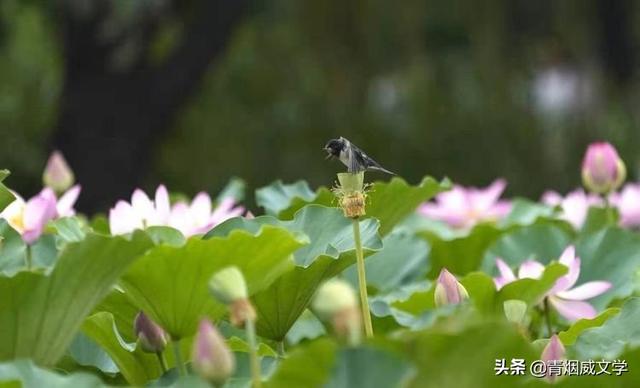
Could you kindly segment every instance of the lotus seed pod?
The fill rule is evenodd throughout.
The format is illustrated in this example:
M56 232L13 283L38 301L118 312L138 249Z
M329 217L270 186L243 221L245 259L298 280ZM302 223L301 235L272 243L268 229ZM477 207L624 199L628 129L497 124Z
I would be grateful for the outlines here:
M248 293L245 280L240 270L235 265L221 270L212 275L209 281L209 289L213 296L220 302L224 304L229 305L238 300L243 300L248 298Z
M340 201L340 205L343 211L344 216L350 218L357 218L366 215L365 206L365 194L361 192L354 192L354 193L345 195L341 197Z
M357 218L365 215L366 194L364 191L364 172L360 172L358 173L341 173L337 174L339 186L336 190L336 193L339 199L339 203L345 216L349 218Z
M254 321L256 320L256 313L254 308L249 299L239 299L230 304L230 320L231 324L237 327L241 327L245 324L247 320Z
M344 281L336 279L332 279L322 285L319 289L312 303L312 309L321 320L331 322L337 337L343 339L350 345L356 345L361 342L362 332L362 318L359 309L356 295L350 284Z
M356 173L338 173L337 175L340 186L343 191L347 193L351 192L362 191L364 190L364 171Z
M523 324L525 316L527 309L527 304L520 300L511 299L504 302L503 305L505 315L507 319L511 322L518 324Z
M312 304L313 311L323 320L327 321L333 318L338 313L350 309L357 308L358 304L356 295L350 284L344 281L337 279L332 279L323 284L318 290Z
M335 333L338 338L345 340L348 345L355 346L361 343L362 337L362 319L360 311L356 306L355 308L346 309L336 314L331 321Z

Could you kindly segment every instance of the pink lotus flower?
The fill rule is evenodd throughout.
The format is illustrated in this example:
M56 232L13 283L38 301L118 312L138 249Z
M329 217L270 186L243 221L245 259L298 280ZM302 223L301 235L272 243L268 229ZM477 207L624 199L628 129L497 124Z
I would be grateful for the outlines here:
M585 221L590 207L602 205L603 202L601 198L593 194L587 194L581 189L577 189L562 197L559 193L552 191L548 191L543 194L542 199L542 203L552 206L560 206L562 209L562 213L560 214L560 218L565 220L572 224L577 229L581 228Z
M633 228L640 226L640 184L636 183L629 183L623 187L623 189L618 193L612 193L609 198L611 204L617 208L619 212L620 218L619 222L621 226Z
M498 179L485 189L455 185L452 190L439 194L436 198L436 203L426 202L417 210L424 216L445 222L455 228L470 228L479 222L488 221L496 221L506 216L511 209L511 205L510 201L498 200L506 186L506 182L502 179Z
M569 246L561 255L559 262L568 268L568 273L558 279L552 288L547 292L545 296L558 313L571 322L583 318L594 318L598 313L593 306L584 301L604 293L612 287L611 283L604 281L592 281L573 288L580 274L581 259L575 256L575 250L574 246ZM540 279L545 269L544 265L534 260L527 260L520 265L517 277L505 262L498 258L495 262L501 275L493 280L498 290L507 284L519 279L529 278L534 279Z
M73 207L80 193L81 189L79 184L71 188L58 199L51 188L45 188L35 196L26 201L21 197L14 193L16 199L10 204L0 213L0 217L6 220L11 226L15 230L20 233L24 241L29 244L34 243L41 235L47 223L52 220L61 217L73 216L75 213Z
M244 208L239 206L235 206L235 201L231 198L226 198L213 210L210 196L203 192L197 194L190 204L183 201L177 202L171 206L167 189L164 185L160 185L156 191L154 200L150 199L145 192L137 188L132 195L131 203L121 200L110 210L109 217L110 230L113 235L118 235L130 233L137 229L142 229L152 226L170 226L182 232L185 237L205 233L218 224L230 218L242 215Z
M582 164L582 175L583 183L587 189L595 193L605 194L617 189L623 183L626 176L626 168L623 162L620 158L616 150L610 143L604 142L595 142L590 144L585 154Z

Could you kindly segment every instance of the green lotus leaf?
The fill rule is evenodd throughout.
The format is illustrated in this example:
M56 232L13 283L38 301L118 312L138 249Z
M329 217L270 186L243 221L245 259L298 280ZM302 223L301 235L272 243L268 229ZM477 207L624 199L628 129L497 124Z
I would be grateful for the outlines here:
M600 357L611 360L617 358L627 349L637 349L640 345L640 308L640 298L631 298L624 303L619 313L615 316L608 319L602 326L584 330L577 338L573 348L579 357L586 359L595 359Z
M611 282L613 287L607 292L589 301L600 310L605 308L612 300L626 298L633 293L637 269L640 265L640 235L634 232L616 227L599 228L594 232L581 232L576 241L572 242L572 235L565 230L560 224L552 223L539 223L533 225L515 229L503 235L489 248L484 256L482 268L486 272L496 274L495 259L499 256L514 269L525 260L533 258L544 264L557 259L568 245L575 244L577 254L581 259L581 271L576 286L589 281L603 280Z
M325 327L311 311L307 309L300 316L288 332L286 338L286 342L291 345L296 345L305 340L312 340L326 334Z
M8 170L0 170L0 211L4 210L5 207L15 200L15 197L10 191L2 182L10 173Z
M311 203L329 206L334 202L334 196L327 188L323 187L319 188L317 192L314 192L306 181L301 180L290 184L285 184L279 180L269 185L256 190L255 197L257 205L265 209L266 214L275 216L281 219L292 219L295 213L304 206Z
M135 317L140 310L124 292L118 288L114 288L94 309L91 314L92 315L102 312L109 312L113 317L114 323L119 334L125 342L132 343L136 341L136 336L133 329Z
M186 240L183 234L178 230L171 227L165 226L152 226L145 229L145 231L150 237L156 245L165 244L175 247L179 247L185 244Z
M414 212L421 203L429 200L439 193L448 190L452 184L446 178L439 182L430 177L426 177L416 186L410 185L401 178L395 177L388 182L379 181L372 184L368 190L368 196L366 208L367 217L373 217L380 221L380 233L384 235L390 232L395 225ZM330 206L336 202L332 193L322 186L314 193L305 181L299 181L293 184L286 185L279 181L275 181L272 185L256 190L256 200L258 205L264 207L267 214L278 216L278 218L291 219L298 210L309 204L316 204Z
M422 239L406 232L394 231L383 238L383 249L369 256L365 262L367 282L368 287L374 287L381 292L390 291L400 286L423 278L429 270L429 263L427 259L429 251L429 245ZM345 271L344 276L357 288L357 269L353 266Z
M404 179L397 177L392 178L390 182L375 182L370 189L367 200L367 216L374 217L380 221L380 233L384 235L388 234L393 229L395 225L414 212L420 204L429 200L437 195L437 194L450 189L452 183L446 178L439 182L431 177L427 176L417 185L413 186L407 183Z
M640 263L640 235L636 232L615 227L610 227L591 233L580 235L576 243L576 253L581 259L581 271L576 286L589 281L603 280L612 283L612 288L605 293L589 300L590 303L600 310L605 308L615 299L622 299L631 295L634 291L637 274Z
M549 290L555 285L556 281L568 271L567 267L559 263L550 263L546 268L540 279L533 279L527 278L523 279L519 279L502 287L498 293L498 300L501 306L504 301L512 299L517 299L525 302L529 306L538 304Z
M222 190L221 189L216 198L216 202L219 203L226 198L233 198L237 202L242 201L245 197L246 186L246 182L242 179L237 177L232 177Z
M526 224L532 220L526 217L518 222L513 221L507 225L488 223L481 223L466 231L451 230L445 226L436 227L438 223L413 223L417 234L428 241L431 246L429 258L432 267L429 277L436 277L442 267L458 274L463 274L480 269L489 273L495 273L495 258L500 257L513 266L533 256L546 258L543 263L557 259L562 251L570 242L572 232L569 225L562 221L538 218L531 224Z
M171 371L161 378L146 386L153 387L178 388L211 388L211 384L196 374L191 374L183 376L180 376L176 370ZM231 383L235 380L231 377L225 386L225 388L249 388L250 380L244 381L241 382L245 384L234 385Z
M247 282L251 295L267 287L280 276L292 267L290 255L309 241L305 235L292 233L284 228L271 225L265 225L252 232L244 230L235 230L223 237L212 237L206 240L191 238L181 247L162 245L156 246L130 267L122 277L120 284L134 304L150 316L176 339L193 335L200 319L206 316L217 321L225 315L226 307L217 302L210 296L207 285L210 277L214 272L231 265L237 266L242 272Z
M395 330L398 325L411 328L420 328L428 326L434 322L438 315L431 312L439 313L441 310L434 310L433 296L433 292L427 293L431 288L431 282L422 281L401 286L394 290L383 294L376 294L370 298L370 308L373 318L374 329L377 334L382 330L386 332L388 328ZM406 301L413 298L410 303L406 305L402 305ZM402 308L397 308L395 304L400 304ZM384 323L384 328L379 327Z
M57 363L59 368L61 363L64 370L65 362L70 362L78 368L83 367L92 367L109 376L115 376L119 371L119 369L106 351L93 340L80 331L75 337L70 346L66 355L67 359L63 358L61 362Z
M522 198L516 198L512 200L512 206L510 212L498 223L502 228L515 225L528 225L533 224L540 219L552 219L555 213L553 208L545 205Z
M169 369L168 374L162 375L157 355L141 351L135 342L130 343L122 337L115 324L114 316L110 313L102 312L88 317L82 328L83 332L101 345L107 352L118 366L123 376L130 385L137 386L142 386L156 379L156 383L151 386L166 386L171 383L166 381L176 378L175 360L172 348L173 344L168 345L163 354ZM248 345L238 337L232 337L227 340L228 346L234 351L236 359L236 370L230 382L234 381L244 386L250 382L249 373L249 362L247 354ZM259 343L259 354L262 358L263 374L268 375L273 366L276 354L274 350L263 343ZM191 353L191 346L194 339L190 337L180 340L180 348L183 356L186 361ZM203 383L203 386L209 386Z
M361 387L381 388L402 386L401 382L409 377L411 370L409 363L396 354L385 347L387 341L375 347L368 345L351 348L341 348L333 341L323 338L297 348L290 353L286 359L281 362L276 371L266 384L267 388L286 387Z
M88 373L80 372L63 375L37 366L30 360L17 360L12 362L0 363L0 387L29 387L65 388L88 387L96 388L107 387L97 376Z
M250 347L246 341L241 338L237 336L229 337L226 342L230 349L234 352L238 352L249 353ZM274 350L266 344L261 341L258 345L258 349L257 354L262 357L270 357L274 358L278 356L275 350Z
M26 265L26 245L19 233L14 230L4 219L0 219L0 273L8 276L12 276Z
M105 312L100 312L87 318L82 327L82 332L102 347L107 352L122 374L126 381L133 385L141 386L151 380L158 378L162 373L156 354L142 352L135 342L131 343L126 342L120 335L115 324L113 314ZM166 349L164 353L170 353Z
M561 340L564 345L573 345L575 342L578 336L588 329L601 326L609 319L615 316L620 312L620 308L615 307L613 308L609 308L605 310L593 319L581 319L572 324L568 329L558 334Z
M495 262L496 258L500 258L515 270L521 263L529 259L534 259L544 264L558 259L566 247L570 245L572 236L562 224L545 222L538 222L537 224L514 228L503 234L491 245L484 255L482 266L483 270L488 273L497 275L497 268Z
M408 356L417 368L417 372L407 386L412 387L484 387L511 386L515 379L509 381L510 376L496 376L493 367L496 359L507 359L507 364L514 358L530 361L540 358L515 326L501 320L495 321L468 322L460 327L437 326L418 332L406 333L404 341Z
M50 223L51 228L54 230L58 238L65 243L70 242L79 242L83 240L86 236L86 230L84 226L80 220L76 217L63 217L55 220Z
M252 299L258 315L256 326L258 332L261 336L278 341L282 341L290 329L309 304L316 290L324 281L333 277L355 262L355 254L351 253L343 255L337 259L324 256L319 257L307 267L296 266L293 270L274 282L269 288L254 295Z
M354 251L353 230L352 221L344 217L339 209L326 207L318 205L310 205L297 212L294 219L290 221L283 221L271 216L262 216L252 219L247 219L239 217L231 219L217 226L206 235L205 239L227 236L237 230L243 230L254 233L268 225L283 227L296 235L308 236L310 243L296 251L294 255L296 265L305 267L313 263L318 256L325 255L335 259L339 257L342 251ZM370 251L382 249L382 243L377 234L378 222L374 220L360 220L361 237L363 247Z
M461 236L457 236L451 239L447 238L442 238L438 235L430 231L426 231L418 232L418 235L427 240L431 247L430 253L428 258L431 264L431 270L428 276L431 278L435 278L442 268L446 268L450 271L457 274L465 274L469 272L477 270L481 264L484 253L499 237L504 231L500 229L494 224L484 223L475 226L468 234Z
M151 242L144 233L135 233L130 240L119 237L110 237L90 234L81 242L68 244L61 252L55 266L49 274L30 272L20 272L12 277L0 277L0 325L0 341L3 345L0 349L0 360L26 357L31 358L40 365L53 365L60 359L67 349L86 316L109 291L116 280L125 269L151 246Z
M19 271L26 269L26 256L28 252L30 256L32 269L49 271L58 258L58 251L63 248L67 243L74 242L81 242L86 236L87 232L82 225L80 220L75 217L65 217L50 222L46 229L46 233L41 236L37 241L28 247L29 251L27 251L27 246L18 232L13 229L4 219L0 219L0 272L8 276L12 276Z
M546 267L541 279L520 279L506 285L498 292L491 277L481 272L469 273L459 280L468 291L470 300L478 311L489 314L502 313L503 309L503 302L510 299L522 300L529 305L537 304L547 291L552 288L556 280L567 272L567 267L558 263L553 263ZM419 318L424 313L435 308L434 297L435 281L429 289L415 292L408 298L392 303L392 307ZM415 320L411 320L407 323L413 326ZM407 324L406 320L398 323Z
M615 207L607 208L597 207L593 206L587 211L587 216L581 229L581 234L588 234L593 233L605 228L617 225L619 218L619 212Z
M337 344L328 338L323 338L314 341L306 345L296 348L289 353L286 359L281 362L274 374L265 385L266 388L288 388L292 387L303 388L314 388L323 386L329 381L329 374L331 369L335 363L336 358Z
M360 348L341 349L336 356L336 362L331 371L330 379L325 386L335 388L347 388L360 386L371 388L377 388L398 387L403 385L400 383L407 379L412 371L408 362L391 352L369 347L358 347Z
M259 335L278 341L283 340L289 330L308 305L313 295L322 282L336 275L355 262L355 254L352 221L345 218L340 210L317 205L309 205L298 211L292 221L282 221L270 216L263 216L250 220L238 218L227 221L212 230L206 237L223 236L235 230L255 231L266 225L278 225L296 233L303 233L309 237L310 243L294 252L296 267L278 279L268 288L255 294L252 298L258 314L256 325ZM378 224L376 220L368 219L360 221L362 243L365 257L382 248L382 244L377 234Z

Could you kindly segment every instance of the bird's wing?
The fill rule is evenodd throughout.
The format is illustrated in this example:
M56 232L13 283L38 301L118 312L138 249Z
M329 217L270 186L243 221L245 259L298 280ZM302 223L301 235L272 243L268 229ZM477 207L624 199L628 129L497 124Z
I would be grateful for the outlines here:
M354 154L358 154L358 161L360 165L359 169L363 170L380 171L392 175L396 175L396 174L386 169L380 164L376 161L367 155L360 149L352 145L354 150Z
M356 173L360 171L362 168L359 162L359 154L352 149L349 149L348 154L348 159L349 163L347 167L348 167L348 172L352 173Z
M357 147L351 143L349 150L349 161L348 172L356 173L367 169L367 161L368 157Z

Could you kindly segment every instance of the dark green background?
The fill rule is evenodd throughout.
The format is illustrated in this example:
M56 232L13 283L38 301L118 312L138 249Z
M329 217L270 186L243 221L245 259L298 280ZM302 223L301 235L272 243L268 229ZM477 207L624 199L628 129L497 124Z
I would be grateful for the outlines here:
M288 181L307 178L313 185L332 183L338 164L324 161L323 145L328 138L343 135L356 143L385 166L414 182L424 175L447 176L462 183L484 185L499 176L509 179L508 193L538 197L547 187L565 191L579 184L579 163L587 143L604 138L617 145L634 179L640 162L638 55L640 44L640 1L416 1L275 0L250 2L221 59L210 66L203 81L181 109L170 131L159 133L151 153L153 159L139 184L148 189L163 181L172 189L190 193L203 189L215 192L232 176L241 176L254 188L278 178ZM0 9L0 166L14 172L6 183L29 196L37 190L55 127L64 79L58 17L48 1L1 0ZM531 90L536 73L553 65L563 65L591 82L594 99L587 105L553 116L536 111ZM164 17L152 45L153 55L161 58L183 31L184 17ZM119 11L113 15L113 25L135 23L135 8L154 1L111 1Z

